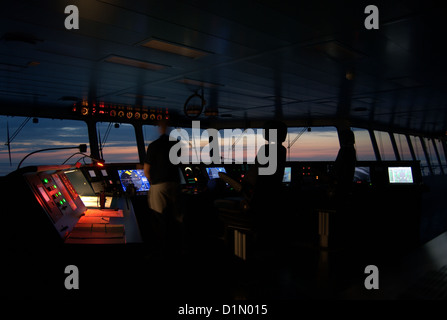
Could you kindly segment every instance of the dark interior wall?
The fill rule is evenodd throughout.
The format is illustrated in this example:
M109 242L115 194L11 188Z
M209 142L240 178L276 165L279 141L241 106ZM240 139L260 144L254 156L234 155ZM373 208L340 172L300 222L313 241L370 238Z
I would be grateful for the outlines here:
M434 238L447 230L447 204L446 200L447 190L447 176L440 176L432 175L432 176L423 176L423 182L428 188L428 190L422 194L421 217L421 242L424 243Z

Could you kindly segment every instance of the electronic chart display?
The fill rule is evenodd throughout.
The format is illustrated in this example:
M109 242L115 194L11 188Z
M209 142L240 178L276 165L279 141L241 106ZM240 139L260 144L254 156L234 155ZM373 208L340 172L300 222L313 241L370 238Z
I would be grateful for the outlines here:
M129 184L133 183L137 192L146 191L150 190L150 185L148 180L144 174L144 171L141 169L134 169L130 170L118 170L118 174L123 188L123 191L127 191L126 190L129 185Z

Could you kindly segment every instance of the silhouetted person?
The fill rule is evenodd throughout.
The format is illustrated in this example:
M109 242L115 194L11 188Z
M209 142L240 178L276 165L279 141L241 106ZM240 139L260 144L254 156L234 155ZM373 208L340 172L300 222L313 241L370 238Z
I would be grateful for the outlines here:
M252 198L251 200L254 226L258 236L258 241L261 246L268 245L274 246L274 242L279 240L279 236L281 232L281 227L284 222L283 215L285 207L282 200L283 186L282 184L286 162L287 150L281 143L286 140L287 133L287 126L282 122L276 120L272 120L264 123L264 137L268 142L259 149L254 165L247 174L247 182L253 184L252 191ZM263 175L259 174L259 168L267 167L271 164L261 164L259 157L265 153L268 158L272 159L272 152L276 152L276 171L270 175ZM272 139L269 135L271 129L276 129L276 139ZM275 148L272 144L276 144Z
M156 140L149 144L144 164L144 172L150 183L150 188L148 192L148 204L154 215L154 220L155 231L162 251L164 251L176 241L178 241L178 232L180 219L178 207L177 203L178 199L179 177L178 167L170 162L169 155L169 151L178 141L170 141L166 132L168 125L167 119L159 121L159 129L160 137Z
M355 142L354 132L350 129L340 130L339 134L340 148L334 164L334 171L335 187L336 197L340 200L350 193L352 186L355 171L356 157L356 151L354 146Z

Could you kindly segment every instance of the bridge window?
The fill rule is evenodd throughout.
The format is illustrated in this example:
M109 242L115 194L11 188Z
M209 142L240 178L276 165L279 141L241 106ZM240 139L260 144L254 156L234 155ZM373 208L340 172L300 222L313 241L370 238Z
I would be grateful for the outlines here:
M427 150L427 155L428 153L430 163L432 168L433 174L437 175L441 174L441 167L435 152L432 139L426 138L424 138L424 142Z
M364 129L356 128L351 129L353 130L355 137L355 145L357 157L358 162L359 161L372 161L376 160L370 136L368 130Z
M415 153L416 159L420 161L421 170L423 175L425 176L430 174L429 166L426 157L425 157L421 142L419 137L414 136L410 136L410 139Z
M0 126L2 129L2 141L0 149L0 176L3 176L15 170L22 159L28 154L37 150L50 148L79 146L79 144L89 144L87 126L83 121L67 120L38 119L36 124L31 118L21 117L12 117L0 116ZM60 150L37 153L29 157L22 163L21 167L33 165L59 165L63 163L72 155L80 150L72 149L74 150ZM8 145L4 145L8 141L6 129L9 126L9 130L11 157L11 165L9 161ZM76 155L67 161L68 164L74 164L82 155Z
M338 153L340 146L337 131L335 127L313 127L310 132L305 128L298 128L294 127L292 128L288 128L288 134L284 143L283 144L287 149L287 159L290 161L334 161Z
M401 160L413 160L411 154L410 148L409 147L408 142L405 135L401 134L394 134L395 139L396 143L399 153Z
M441 161L441 165L445 174L447 173L447 163L445 154L442 142L438 139L434 139L434 144L435 144Z
M100 145L100 154L102 152L105 162L139 162L138 151L137 147L134 127L130 124L120 124L118 128L116 128L114 123L97 123L98 140Z
M390 137L388 133L386 132L378 131L374 131L375 136L382 160L396 160L395 154L392 145Z

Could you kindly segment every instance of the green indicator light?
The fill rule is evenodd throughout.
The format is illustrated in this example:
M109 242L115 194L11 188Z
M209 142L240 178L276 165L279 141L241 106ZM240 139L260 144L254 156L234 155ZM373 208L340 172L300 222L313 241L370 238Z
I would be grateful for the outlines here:
M66 199L63 199L64 204L66 201Z
M44 179L43 181L45 184L49 182L48 179Z
M63 203L62 199L61 201L58 202L62 205Z
M57 189L57 186L55 185L53 185L54 189Z
M58 192L59 195L61 195L61 192Z

